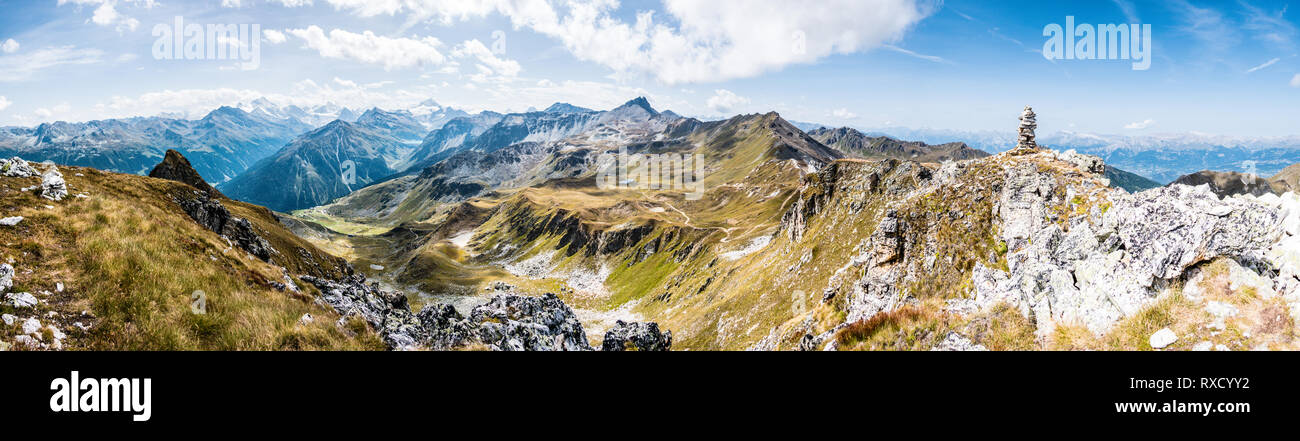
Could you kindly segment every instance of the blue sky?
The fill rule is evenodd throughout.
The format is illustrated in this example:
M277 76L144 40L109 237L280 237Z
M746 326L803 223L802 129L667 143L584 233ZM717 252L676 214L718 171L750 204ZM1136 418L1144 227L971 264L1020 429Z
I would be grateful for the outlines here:
M335 103L352 107L404 108L428 99L466 110L520 111L560 101L606 109L638 95L648 96L656 107L707 118L776 110L789 119L872 128L903 127L966 130L1011 130L1023 105L1036 107L1042 132L1071 131L1117 134L1198 133L1275 136L1300 134L1300 37L1294 12L1283 1L1215 1L1191 0L1043 2L1039 1L825 0L806 2L767 0L662 1L432 0L0 0L0 125L33 125L40 122L175 113L196 117L217 106L265 96L286 104ZM1046 60L1042 55L1044 26L1064 23L1067 15L1087 24L1136 23L1152 25L1151 68L1135 71L1127 60ZM258 24L262 31L257 69L245 69L232 60L155 60L155 26L171 27L176 15L193 24Z

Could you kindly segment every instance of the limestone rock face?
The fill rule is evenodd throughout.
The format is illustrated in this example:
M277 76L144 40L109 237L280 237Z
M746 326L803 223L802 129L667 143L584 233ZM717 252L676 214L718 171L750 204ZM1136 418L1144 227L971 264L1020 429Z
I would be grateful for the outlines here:
M1280 232L1275 229L1280 220L1277 212L1262 204L1235 198L1220 200L1205 186L1192 187L1176 185L1146 191L1133 195L1118 195L1114 199L1114 207L1107 212L1103 221L1103 234L1113 232L1120 238L1124 247L1134 255L1133 266L1144 286L1149 286L1154 278L1169 279L1179 275L1192 264L1212 259L1218 256L1247 257L1266 249L1279 238Z
M1012 251L1021 247L1030 236L1045 225L1049 206L1061 203L1061 193L1056 191L1058 183L1054 177L1038 172L1036 164L1025 162L1006 169L1004 175L1004 183L997 206L997 213L1002 222L1001 237Z
M1057 322L1081 322L1098 335L1123 318L1137 313L1173 281L1183 276L1192 266L1223 256L1238 259L1259 259L1278 238L1279 215L1265 204L1239 199L1220 200L1205 187L1170 186L1132 195L1116 190L1107 195L1111 207L1103 214L1080 220L1067 232L1059 225L1041 220L1050 203L1009 177L1006 186L1022 195L1010 211L1005 203L1000 211L1004 237L1013 250L1007 257L1009 273L977 265L972 275L976 291L976 301L985 307L1003 301L1019 307L1024 315L1036 319L1040 333L1047 333Z

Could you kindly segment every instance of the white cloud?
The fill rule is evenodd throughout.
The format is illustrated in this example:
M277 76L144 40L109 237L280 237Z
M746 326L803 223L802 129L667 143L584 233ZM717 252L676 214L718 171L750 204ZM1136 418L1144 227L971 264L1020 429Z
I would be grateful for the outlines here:
M1260 65L1254 67L1247 70L1246 73L1252 73L1271 66L1275 64L1281 60L1280 58L1274 58Z
M115 26L115 29L119 31L126 30L133 31L138 27L139 23L136 19L119 14L116 10L114 1L106 1L97 8L94 11L91 21L96 24L103 26Z
M4 96L0 96L0 111L2 111L7 108L13 103L5 97Z
M831 114L833 117L841 119L854 119L858 116L845 108L841 108L833 111Z
M238 8L242 7L242 0L221 0L221 6L224 8Z
M0 46L0 50L4 53L12 53L17 51L20 46L18 42L11 38L4 41Z
M136 5L149 9L157 5L157 0L58 0L56 5L74 4L80 11L80 6L95 6L89 22L102 26L113 26L117 32L134 31L139 27L139 21L131 17L121 14L117 9L118 3Z
M63 65L78 65L91 64L100 62L103 52L97 49L78 49L72 46L47 48L4 57L0 57L0 82L26 80L35 73L48 68Z
M1151 119L1147 119L1143 121L1130 123L1124 126L1125 129L1140 130L1148 128L1155 124L1155 120Z
M486 74L491 75L493 74L508 77L516 77L521 70L519 63L513 60L499 58L482 43L476 39L472 39L464 42L452 50L451 55L458 58L463 58L472 57L478 61L480 67L487 70Z
M1292 87L1296 87L1300 88L1300 73L1298 73L1291 79L1290 84Z
M723 89L717 89L712 97L708 98L705 105L712 111L720 113L728 113L737 107L749 104L750 100L744 97L739 96L729 90Z
M442 64L446 59L438 49L443 43L432 37L426 37L421 39L393 38L376 35L370 31L359 34L337 29L331 30L327 36L320 27L313 25L305 29L291 29L286 32L305 41L306 46L319 52L322 57L353 60L364 63L381 65L387 70L406 68L428 64L435 65Z
M50 108L39 108L34 112L36 116L46 120L60 117L69 113L71 109L70 105L66 103L62 103Z
M278 44L283 43L287 40L287 36L282 32L275 30L271 29L263 30L263 34L267 41L273 44Z
M920 0L824 0L793 7L783 0L664 0L667 17L657 21L652 12L639 12L633 24L615 16L619 2L607 0L566 1L560 9L545 1L476 0L437 2L417 0L327 0L332 6L364 17L405 13L412 20L448 23L498 12L508 17L516 28L526 28L559 40L575 57L614 69L616 76L645 73L667 84L719 81L750 77L798 63L810 63L829 55L865 51L899 39L912 26L933 12L933 3Z

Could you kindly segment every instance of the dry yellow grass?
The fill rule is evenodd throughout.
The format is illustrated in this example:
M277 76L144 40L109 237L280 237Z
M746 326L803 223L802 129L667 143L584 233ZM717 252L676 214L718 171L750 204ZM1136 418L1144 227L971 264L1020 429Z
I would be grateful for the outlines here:
M59 317L51 319L69 334L69 349L129 350L381 349L383 344L369 331L352 338L334 327L335 314L311 303L309 295L278 291L269 284L283 278L280 268L251 256L189 219L172 200L172 195L191 190L182 184L151 178L102 172L90 168L62 167L72 194L85 193L89 198L70 197L60 202L48 201L16 188L30 186L36 179L0 178L0 213L26 217L18 226L0 229L0 256L14 259L18 289L53 293L42 302L42 313L53 310ZM269 241L286 255L304 244L249 206L227 201L232 213L248 218ZM277 262L300 271L308 265L298 257L288 256ZM205 313L195 314L191 307L200 291L205 301ZM81 332L71 325L75 320L94 324L89 331ZM305 312L319 318L306 326L297 322ZM327 260L327 256L314 249L313 260ZM65 292L55 293L57 282L65 283ZM88 310L94 318L80 315Z

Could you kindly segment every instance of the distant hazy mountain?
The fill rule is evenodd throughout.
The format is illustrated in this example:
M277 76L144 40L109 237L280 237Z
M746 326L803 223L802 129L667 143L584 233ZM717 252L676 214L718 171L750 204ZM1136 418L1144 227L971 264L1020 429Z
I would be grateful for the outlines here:
M500 122L504 115L498 113L485 111L475 115L455 118L449 121L440 128L429 133L422 141L417 149L399 170L407 170L416 169L418 164L430 165L444 159L467 141L475 138L491 127Z
M956 142L933 145L917 141L902 141L884 136L868 136L855 129L844 127L834 129L821 128L808 132L809 136L828 146L835 148L851 156L870 159L881 158L891 158L903 160L914 160L920 162L940 162L952 160L963 160L989 156L989 153L968 147L965 143Z
M440 105L432 99L429 99L408 110L416 120L425 125L426 132L431 130L435 130L440 128L448 122L456 118L470 116L467 112L449 107L444 107Z
M356 120L355 124L381 132L403 141L417 143L424 138L428 131L423 123L415 118L411 112L403 110L395 111L385 111L376 107L366 111Z
M556 103L542 111L504 114L485 112L469 117L456 118L427 136L405 166L404 174L413 174L463 151L491 152L510 145L523 142L535 142L542 143L556 141L611 121L654 117L659 115L644 98L638 98L610 111L598 112L564 103Z
M256 164L245 173L218 188L231 198L266 206L275 210L286 211L319 205L346 194L396 172L393 168L414 147L395 136L397 131L385 130L382 124L349 123L337 120L325 126L302 135L275 154ZM362 118L368 123L388 120L377 118Z
M543 112L550 113L580 113L593 112L592 109L581 107L566 103L557 102L543 110Z
M294 119L315 128L337 119L354 122L358 115L351 109L330 103L309 107L302 107L294 105L282 106L265 98L259 98L247 103L241 103L234 106L249 113L264 115L273 119Z
M0 139L0 156L18 156L35 161L49 160L62 164L84 166L126 173L144 174L160 161L167 149L175 149L184 154L201 174L214 182L222 182L232 178L311 127L294 118L280 119L263 112L252 113L233 107L220 107L197 121L158 117L99 120L81 123L54 122L41 124L33 128L5 128Z

